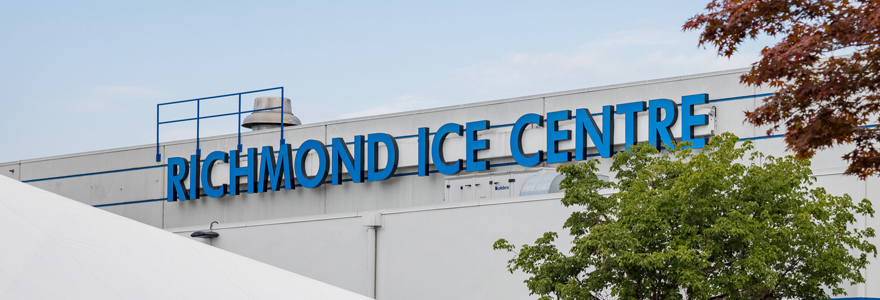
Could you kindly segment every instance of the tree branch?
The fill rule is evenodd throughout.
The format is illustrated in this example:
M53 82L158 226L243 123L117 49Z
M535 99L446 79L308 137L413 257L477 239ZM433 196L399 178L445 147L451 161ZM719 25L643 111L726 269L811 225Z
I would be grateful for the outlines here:
M782 274L772 289L762 298L763 300L772 299L774 298L773 295L779 287L779 286L782 281L788 274L790 272L800 263L800 259L796 259Z
M709 298L708 300L718 300L723 299L729 296L727 295L729 294L722 294L720 295L714 296Z

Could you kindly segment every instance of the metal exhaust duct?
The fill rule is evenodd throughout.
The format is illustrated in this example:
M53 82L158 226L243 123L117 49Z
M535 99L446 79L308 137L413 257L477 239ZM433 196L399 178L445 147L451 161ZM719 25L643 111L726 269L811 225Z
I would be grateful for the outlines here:
M249 114L243 121L241 126L256 131L260 130L280 128L281 116L279 108L274 109L258 111ZM281 106L281 97L265 96L267 97L257 97L254 101L254 110L267 109L273 107L277 107ZM289 98L284 98L284 108L283 118L285 126L294 126L302 124L299 118L293 115L291 101Z

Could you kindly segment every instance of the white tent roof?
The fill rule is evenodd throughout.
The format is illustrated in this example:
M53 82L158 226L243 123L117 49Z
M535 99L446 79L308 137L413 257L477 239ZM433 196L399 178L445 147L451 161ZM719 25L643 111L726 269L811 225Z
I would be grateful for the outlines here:
M5 177L0 175L0 299L315 299L355 299L362 300L370 298L323 283L113 214Z

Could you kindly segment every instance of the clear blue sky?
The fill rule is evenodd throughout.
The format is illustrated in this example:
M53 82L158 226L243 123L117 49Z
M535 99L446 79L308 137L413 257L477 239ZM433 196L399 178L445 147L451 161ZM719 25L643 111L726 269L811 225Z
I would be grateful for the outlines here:
M752 43L732 59L718 58L712 50L697 48L697 33L680 31L687 18L702 11L708 0L654 1L437 1L433 3L396 1L20 1L0 0L0 100L2 104L0 162L155 143L155 111L157 103L280 86L293 101L294 113L305 123L466 103L743 67L756 60L761 43ZM194 131L193 125L163 128L163 140L189 137ZM225 127L206 124L203 134L235 133L235 124L219 120ZM225 107L203 107L208 111L224 111ZM252 98L246 98L243 106L252 106ZM169 118L180 112L164 112Z

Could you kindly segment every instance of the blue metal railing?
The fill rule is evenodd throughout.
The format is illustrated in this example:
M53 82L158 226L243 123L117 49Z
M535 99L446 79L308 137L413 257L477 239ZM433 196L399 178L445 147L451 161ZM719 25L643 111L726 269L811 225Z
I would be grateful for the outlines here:
M279 109L281 116L280 123L281 127L280 138L280 144L285 145L284 134L284 87L266 88L265 89L228 94L194 99L161 103L157 104L156 135L156 161L161 162L160 143L159 139L160 135L160 125L174 123L190 121L196 120L196 155L200 155L200 138L199 134L200 126L200 120L225 116L238 115L238 138L237 147L238 151L242 151L241 136L241 114L275 109ZM269 91L280 90L281 94L281 106L268 108L244 111L241 110L241 95ZM205 116L200 116L200 104L202 100L206 100L227 97L238 96L238 112L220 114ZM161 106L192 102L196 101L197 113L195 118L189 118L165 121L160 121L160 110Z

